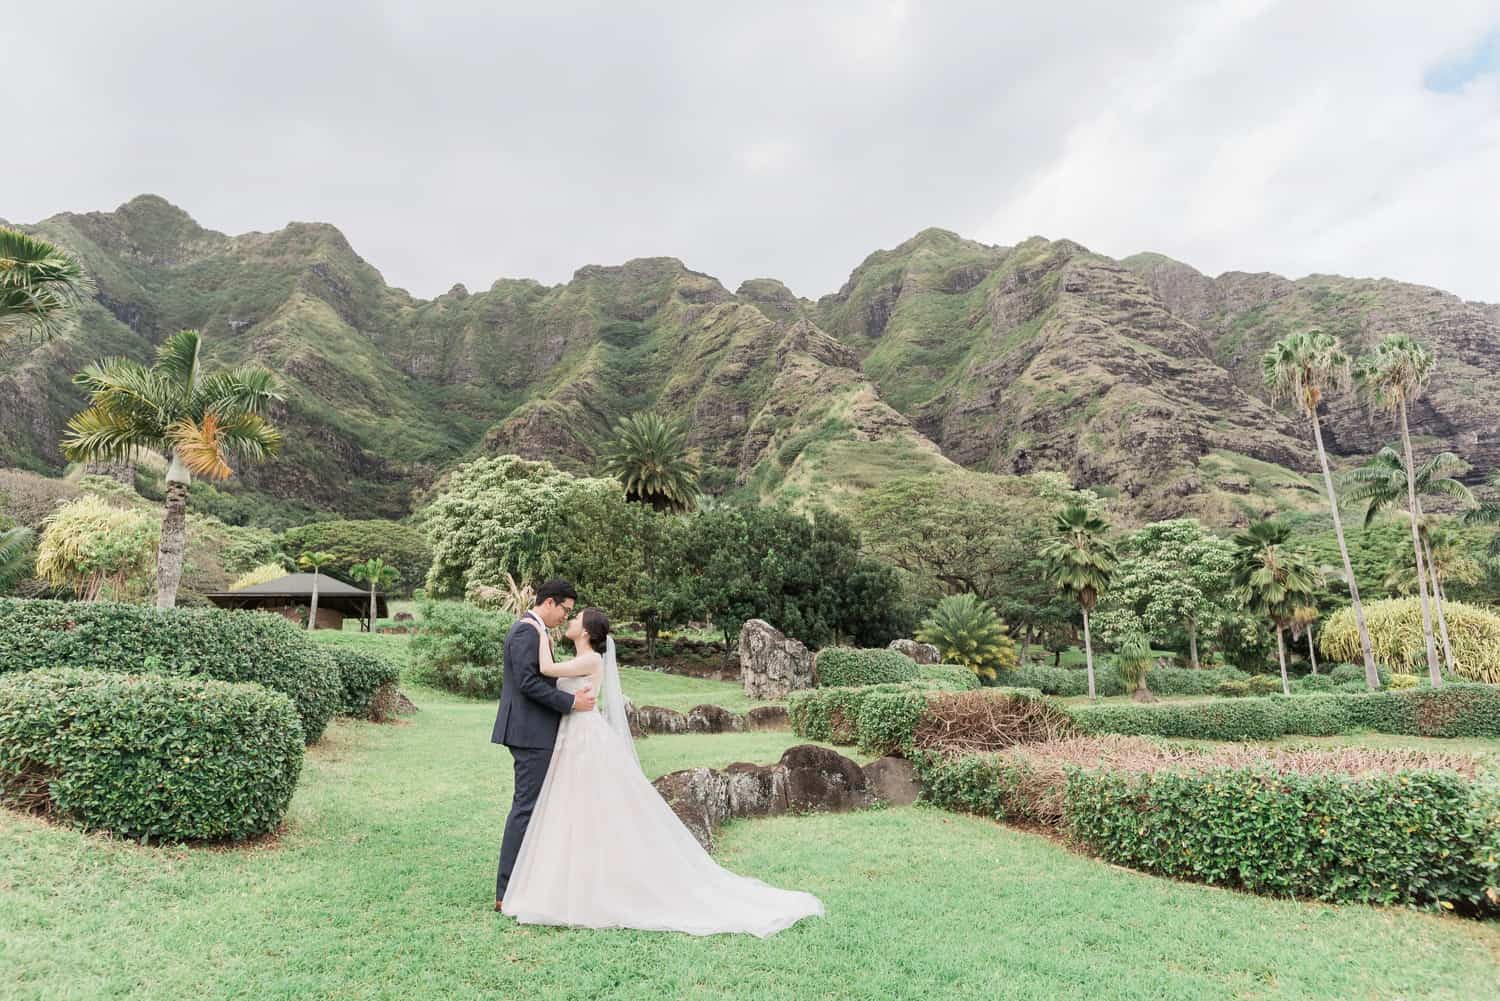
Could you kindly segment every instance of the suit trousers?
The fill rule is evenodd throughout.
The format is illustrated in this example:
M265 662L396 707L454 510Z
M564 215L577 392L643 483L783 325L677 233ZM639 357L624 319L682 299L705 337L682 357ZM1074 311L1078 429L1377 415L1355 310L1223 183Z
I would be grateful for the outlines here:
M503 898L546 775L553 751L553 747L509 747L514 767L514 789L512 806L505 825L498 869L496 896L497 901Z

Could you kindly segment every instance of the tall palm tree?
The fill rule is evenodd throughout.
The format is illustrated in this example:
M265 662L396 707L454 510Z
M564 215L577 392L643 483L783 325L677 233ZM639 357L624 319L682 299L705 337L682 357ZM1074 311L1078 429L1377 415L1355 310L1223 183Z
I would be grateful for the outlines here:
M1426 565L1426 583L1431 589L1446 670L1455 674L1458 666L1446 622L1446 582L1453 581L1465 584L1474 584L1480 579L1480 564L1469 555L1467 541L1447 524L1433 520L1430 516L1423 516L1420 527L1423 554ZM1408 594L1416 587L1417 579L1412 554L1408 553L1405 561L1397 559L1386 576L1384 583L1394 593Z
M1262 356L1263 379L1276 400L1289 400L1310 423L1317 452L1361 646L1367 687L1371 690L1379 688L1379 679L1359 591L1342 525L1336 491L1322 436L1318 408L1329 391L1349 387L1352 361L1342 350L1336 338L1319 330L1293 333L1277 342Z
M1276 632L1283 694L1290 694L1284 632L1296 619L1299 610L1311 604L1322 581L1316 568L1302 555L1286 548L1291 530L1284 524L1273 519L1264 519L1250 525L1245 531L1235 536L1236 557L1232 580L1246 609L1272 622Z
M697 494L698 466L686 454L686 435L682 426L668 422L656 413L647 411L635 414L618 422L615 439L606 447L603 464L604 471L620 480L629 499L650 505L657 511L685 512L694 509Z
M90 407L71 419L62 446L67 458L77 461L124 461L143 449L159 452L169 459L164 512L157 562L157 608L173 608L181 576L186 538L185 509L192 474L223 480L232 473L228 459L261 460L277 452L282 436L263 416L271 402L280 399L269 371L251 365L234 371L204 373L200 359L201 338L197 331L185 330L170 337L159 346L155 363L149 367L127 359L109 359L86 367L73 381L90 392Z
M1436 688L1442 684L1433 626L1433 614L1430 606L1419 526L1420 510L1417 501L1416 477L1410 473L1417 468L1414 461L1408 422L1408 404L1419 396L1431 376L1435 362L1433 355L1417 342L1405 334L1388 335L1355 369L1355 378L1361 393L1371 404L1389 410L1396 419L1402 441L1409 519L1416 565L1426 653L1431 684Z
M1305 635L1307 645L1311 674L1318 674L1314 636L1314 625L1321 614L1316 605L1308 604L1295 609L1289 623L1294 641Z
M374 634L377 614L377 588L389 589L400 579L400 573L396 568L386 563L380 557L374 557L365 562L354 565L351 569L351 574L356 581L368 582L370 588L369 623L369 631Z
M1453 452L1442 452L1417 466L1414 488L1423 553L1427 563L1427 583L1430 587L1443 649L1444 663L1450 674L1455 668L1452 647L1447 629L1441 588L1433 562L1430 541L1427 537L1427 524L1421 508L1423 496L1439 494L1455 498L1467 507L1473 507L1478 503L1470 489L1455 477L1469 471L1470 465ZM1395 448L1386 446L1364 466L1349 473L1355 487L1346 492L1346 499L1367 501L1364 523L1367 528L1381 509L1407 500L1408 479L1405 462Z
M305 570L311 570L313 578L310 609L306 628L309 632L316 628L316 620L319 604L319 581L320 567L336 560L338 556L334 553L325 551L305 551L298 558L298 565Z
M34 533L23 526L0 532L0 594L9 593L23 578L27 577L33 568L32 544L34 540Z
M1055 539L1042 551L1049 564L1050 575L1057 587L1077 600L1082 612L1089 699L1097 698L1091 642L1090 616L1097 604L1100 595L1107 587L1117 561L1113 548L1104 537L1108 527L1104 520L1080 504L1070 504L1056 516L1054 523Z
M76 257L53 244L15 229L0 227L0 342L13 332L38 335L45 340L56 333L61 319L94 291L95 285Z

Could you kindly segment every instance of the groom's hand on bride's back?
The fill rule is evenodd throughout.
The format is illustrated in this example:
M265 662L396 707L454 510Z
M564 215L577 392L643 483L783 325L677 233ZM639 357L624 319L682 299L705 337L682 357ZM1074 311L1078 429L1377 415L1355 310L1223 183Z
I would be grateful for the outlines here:
M573 712L587 712L595 708L596 702L596 696L591 686L580 688L574 695Z

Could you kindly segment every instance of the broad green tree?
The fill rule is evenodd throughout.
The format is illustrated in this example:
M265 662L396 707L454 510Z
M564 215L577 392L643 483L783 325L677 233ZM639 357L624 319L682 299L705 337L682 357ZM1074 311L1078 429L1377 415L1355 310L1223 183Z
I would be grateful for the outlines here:
M1408 405L1421 394L1432 374L1436 359L1422 345L1403 333L1388 336L1361 360L1355 371L1355 378L1362 394L1368 402L1391 413L1400 432L1404 461L1407 500L1413 550L1416 562L1418 591L1423 617L1425 647L1430 682L1435 688L1442 684L1433 626L1433 614L1430 605L1420 533L1416 478L1410 473L1418 468L1414 460L1408 421Z
M1265 519L1254 523L1235 537L1236 555L1234 582L1240 597L1247 609L1271 622L1275 630L1283 694L1290 694L1284 631L1294 622L1299 609L1312 603L1321 584L1319 572L1304 556L1289 548L1290 530L1285 524L1272 519Z
M94 283L75 256L49 242L12 228L0 227L0 344L13 334L31 335L47 339L57 332L60 322L94 291Z
M1358 586L1341 520L1338 499L1322 436L1319 408L1329 391L1347 389L1350 383L1352 363L1335 337L1320 331L1315 330L1292 334L1276 342L1262 358L1263 377L1274 398L1291 402L1310 423L1357 627L1359 632L1367 687L1373 691L1379 687L1379 679Z
M320 590L320 570L322 566L329 564L336 558L334 553L323 551L309 551L301 554L298 558L298 566L313 573L313 580L310 609L306 628L310 631L316 628L316 619L319 606Z
M156 362L149 367L127 359L111 359L88 366L73 381L90 393L90 407L69 420L69 433L62 443L64 452L70 460L124 462L143 449L159 452L169 460L157 566L157 608L175 607L186 545L186 510L189 486L193 474L221 480L231 475L230 459L263 460L280 449L281 435L264 416L271 403L280 399L269 371L251 365L233 371L205 372L200 359L201 336L188 329L170 337L159 347Z
M398 570L377 556L355 565L349 570L354 580L368 583L370 591L369 604L368 629L371 633L375 632L378 605L377 598L377 590L388 590L394 586L401 576Z
M604 451L603 468L606 473L617 478L624 488L628 499L649 505L659 511L683 512L692 510L697 504L699 469L687 453L686 432L681 425L668 422L655 412L645 411L620 420L616 425L614 438Z
M1102 594L1108 586L1117 562L1113 547L1105 538L1108 527L1104 520L1081 504L1069 504L1057 515L1054 523L1055 537L1044 552L1050 563L1050 576L1056 587L1073 598L1082 611L1088 690L1090 700L1097 698L1089 618Z

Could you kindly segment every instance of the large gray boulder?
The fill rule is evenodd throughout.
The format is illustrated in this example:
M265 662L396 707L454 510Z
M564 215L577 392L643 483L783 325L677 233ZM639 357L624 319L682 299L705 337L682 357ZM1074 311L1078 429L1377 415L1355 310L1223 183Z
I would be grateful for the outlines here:
M746 729L746 721L744 717L713 704L703 704L694 707L686 714L686 724L689 732L698 733L720 733L742 731Z
M631 721L633 730L638 729L645 734L678 734L688 732L688 720L682 713L668 708L647 705L636 708L634 717Z
M744 718L747 730L786 730L790 728L789 715L786 707L781 705L755 707L747 711Z
M901 806L913 804L920 796L922 789L913 765L904 758L888 756L862 766L868 790L877 799L891 806Z
M762 699L782 699L791 691L814 687L813 656L801 642L786 636L763 620L751 619L742 626L739 647L740 670L745 693L748 697Z
M941 662L940 652L936 646L904 638L892 640L887 647L906 656L918 664L937 664Z

